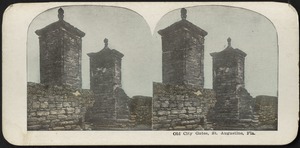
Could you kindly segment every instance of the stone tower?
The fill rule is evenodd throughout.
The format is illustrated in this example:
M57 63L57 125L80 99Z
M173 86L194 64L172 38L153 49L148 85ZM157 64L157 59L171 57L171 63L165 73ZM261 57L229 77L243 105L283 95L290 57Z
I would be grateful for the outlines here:
M216 93L216 97L217 101L215 106L216 118L218 120L228 122L232 122L237 121L241 119L247 119L251 118L251 104L252 98L245 88L244 75L245 68L244 67L246 53L245 53L239 49L234 49L231 45L231 38L227 38L228 45L223 51L219 52L215 52L210 54L213 58L213 88Z
M122 88L121 79L121 62L124 55L118 51L114 49L110 49L108 46L108 39L104 39L105 46L102 50L96 53L89 53L88 55L90 58L90 89L94 92L95 96L95 103L93 109L92 121L102 122L106 124L114 123L118 119L127 119L129 114L128 102L129 98L125 93Z
M65 21L64 20L64 11L61 7L58 11L58 16L59 20L35 32L39 36L40 52L40 82L44 84L51 85L69 85L77 88L81 88L82 84L81 67L82 45L82 38L86 34Z
M177 85L186 84L194 85L203 87L204 83L204 65L204 38L207 34L207 32L197 26L186 20L187 15L187 11L184 7L181 11L181 20L164 29L157 31L161 35L162 43L162 63L163 79L163 83L173 84Z

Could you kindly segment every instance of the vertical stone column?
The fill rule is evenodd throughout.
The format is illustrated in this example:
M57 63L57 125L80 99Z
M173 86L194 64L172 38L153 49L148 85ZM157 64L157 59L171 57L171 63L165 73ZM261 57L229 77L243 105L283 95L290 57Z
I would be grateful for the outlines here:
M36 31L36 33L39 37L40 51L40 79L41 83L48 85L67 85L78 88L81 88L82 84L81 64L82 44L82 38L86 34L63 20L64 16L64 11L61 7L58 11L58 16L59 20L41 29Z
M92 118L93 122L102 123L106 125L113 123L115 123L117 119L129 118L129 114L128 101L129 97L125 93L122 88L121 81L121 62L124 55L118 51L114 49L110 49L108 46L108 39L104 39L105 47L100 51L96 53L89 53L88 55L90 58L90 89L94 92L95 96L95 103L93 109Z
M162 43L162 59L163 83L179 85L185 84L194 85L202 87L204 86L204 38L208 33L197 26L186 20L187 14L186 16L187 11L183 8L181 11L181 16L182 20L173 24L167 28L157 31L161 35Z
M215 119L219 121L229 122L233 122L237 121L241 119L242 112L249 108L251 104L251 98L252 98L245 88L244 79L244 59L246 55L242 50L232 48L231 43L231 38L227 38L228 46L221 52L210 53L213 58L213 88L216 93L216 97L217 101L215 106L215 110L216 114Z

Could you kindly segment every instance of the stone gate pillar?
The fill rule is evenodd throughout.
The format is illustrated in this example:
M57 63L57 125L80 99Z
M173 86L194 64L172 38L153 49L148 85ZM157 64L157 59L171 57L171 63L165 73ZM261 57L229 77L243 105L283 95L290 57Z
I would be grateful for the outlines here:
M227 122L230 124L235 122L235 123L241 119L251 119L252 114L252 103L251 105L252 98L245 88L244 76L245 71L245 67L244 65L245 61L246 53L239 49L231 47L231 38L227 38L228 45L223 51L211 53L211 55L213 58L213 88L216 93L216 97L217 101L215 107L215 113L216 111L215 119L218 121Z
M92 113L92 121L100 123L107 124L105 125L114 124L119 119L129 119L129 111L128 104L129 98L126 94L122 88L121 79L121 62L124 55L118 51L114 49L110 49L108 46L108 39L104 39L105 47L100 51L96 53L89 53L88 55L90 58L90 89L94 92L95 96L95 102Z
M81 88L82 84L81 64L82 54L82 38L86 34L65 21L64 20L64 11L61 7L58 11L58 16L59 20L35 32L39 36L40 54L40 82L44 84L51 85L69 85L77 88Z
M164 29L157 31L161 35L162 43L162 51L163 83L174 84L178 85L185 84L196 85L202 87L204 86L204 38L207 34L207 32L197 26L186 20L187 12L184 7L181 11L181 16L182 20L179 21Z

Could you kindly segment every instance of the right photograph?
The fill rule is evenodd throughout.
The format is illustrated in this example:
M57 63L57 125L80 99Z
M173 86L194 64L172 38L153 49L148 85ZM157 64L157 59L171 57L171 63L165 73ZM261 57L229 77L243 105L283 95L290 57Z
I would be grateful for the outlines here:
M153 83L153 130L277 130L278 108L278 52L277 33L273 24L264 16L258 13L248 10L239 8L222 6L199 6L176 10L167 14L161 19L156 28L155 39L160 40L162 53L162 83Z

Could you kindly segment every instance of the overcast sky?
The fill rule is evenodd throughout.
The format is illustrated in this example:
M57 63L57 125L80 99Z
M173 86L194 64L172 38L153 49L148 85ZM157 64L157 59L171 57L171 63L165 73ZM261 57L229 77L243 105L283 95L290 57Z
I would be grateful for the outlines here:
M97 52L104 47L103 39L107 37L109 41L108 45L111 49L115 49L124 54L122 65L122 84L124 89L129 96L139 95L152 96L152 82L162 82L162 56L161 39L157 31L166 27L180 20L180 9L172 11L167 14L159 21L153 34L143 17L131 10L116 7L98 6L69 6L64 8L64 20L86 33L82 45L82 80L83 88L89 88L89 59L86 53ZM277 37L275 28L269 20L260 14L244 9L221 6L199 6L187 8L187 20L198 26L209 33L205 38L204 72L205 82L205 88L212 88L212 59L209 53L222 51L227 45L227 38L231 36L233 48L238 48L247 53L245 61L245 81L246 87L252 96L263 95L268 95L277 96L277 76L278 56ZM39 44L38 37L34 32L58 20L57 15L58 7L44 12L37 16L32 22L28 30L28 82L40 82L39 77Z

